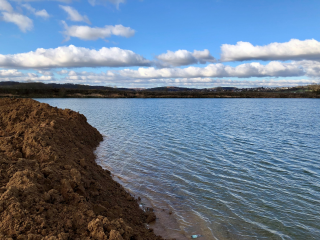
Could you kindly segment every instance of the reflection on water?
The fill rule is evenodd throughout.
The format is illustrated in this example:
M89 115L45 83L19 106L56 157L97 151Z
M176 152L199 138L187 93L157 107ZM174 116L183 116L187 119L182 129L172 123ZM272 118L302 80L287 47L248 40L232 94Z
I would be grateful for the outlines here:
M143 201L155 207L161 222L169 229L167 233L178 236L182 234L190 238L190 234L202 234L202 239L317 239L320 234L320 186L319 141L320 120L319 100L311 99L37 99L62 108L69 108L84 114L90 123L106 136L96 152L99 163L113 172L127 189L136 195L144 197ZM175 217L173 222L170 217Z

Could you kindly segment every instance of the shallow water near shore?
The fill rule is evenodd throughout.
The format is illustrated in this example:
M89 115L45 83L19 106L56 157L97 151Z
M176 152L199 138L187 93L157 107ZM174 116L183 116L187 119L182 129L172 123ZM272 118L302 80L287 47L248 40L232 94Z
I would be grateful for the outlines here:
M104 140L96 151L98 163L111 170L114 175L130 192L142 198L142 202L156 209L158 220L167 230L159 230L163 235L180 238L189 237L193 234L202 234L201 239L318 239L320 235L320 147L320 100L316 99L35 99L60 108L68 108L84 114L91 125L95 127L105 136Z

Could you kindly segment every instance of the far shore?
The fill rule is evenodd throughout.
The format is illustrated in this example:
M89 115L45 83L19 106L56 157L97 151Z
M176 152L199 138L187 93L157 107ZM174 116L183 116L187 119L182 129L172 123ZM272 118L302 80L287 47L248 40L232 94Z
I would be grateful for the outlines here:
M30 90L26 92L18 91L14 93L0 93L0 98L320 98L320 94L311 92L300 93L278 92L209 92L205 91L201 92L164 92L134 91L130 92L122 91L112 91L90 90L66 90L62 95L57 91L53 91Z
M0 98L6 97L27 98L320 98L320 85L317 84L305 86L285 87L278 87L274 88L268 87L239 88L235 87L219 87L198 89L196 88L187 88L167 86L165 87L158 87L146 89L138 88L122 88L102 86L95 86L75 84L66 84L50 83L46 84L38 82L29 82L25 83L15 82L0 82Z

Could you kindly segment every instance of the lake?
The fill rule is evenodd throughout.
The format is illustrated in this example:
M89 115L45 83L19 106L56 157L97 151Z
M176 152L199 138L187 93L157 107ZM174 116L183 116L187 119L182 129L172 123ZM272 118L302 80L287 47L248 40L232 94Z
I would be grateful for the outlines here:
M98 129L104 136L104 140L96 150L97 162L105 168L111 170L115 180L119 181L131 193L141 197L143 206L153 206L159 218L155 227L157 233L182 239L193 234L201 234L200 239L319 239L320 231L320 99L315 99L35 99L60 108L68 108L84 114L90 124Z

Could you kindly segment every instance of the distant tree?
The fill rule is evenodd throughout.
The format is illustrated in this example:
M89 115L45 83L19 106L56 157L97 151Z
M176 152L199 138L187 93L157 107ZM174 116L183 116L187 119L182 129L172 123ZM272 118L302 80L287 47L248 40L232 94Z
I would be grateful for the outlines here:
M65 88L61 88L59 91L59 97L63 98L66 97L66 89Z
M309 85L308 88L313 92L319 92L320 90L320 84L311 84L313 85Z

